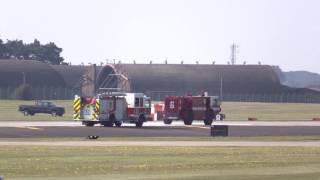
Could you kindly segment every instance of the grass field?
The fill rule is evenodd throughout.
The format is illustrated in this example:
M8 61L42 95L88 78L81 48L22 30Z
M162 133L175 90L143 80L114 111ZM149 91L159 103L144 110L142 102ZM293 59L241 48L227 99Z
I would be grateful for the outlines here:
M227 116L227 120L246 120L250 117L258 118L258 120L278 120L282 121L295 120L311 120L316 117L320 117L320 104L310 104L288 103L255 103L249 102L251 103L237 102L224 102L222 107L223 111Z
M259 147L245 147L241 148L229 147L216 147L212 148L202 147L99 147L57 147L35 146L2 146L0 149L0 173L5 179L16 180L30 180L36 179L51 180L55 179L62 180L82 180L93 179L97 180L112 179L179 179L184 180L223 179L279 179L283 180L308 179L320 179L320 148L307 148L297 147L285 148L275 147L271 148Z
M250 117L258 118L258 120L278 120L282 121L301 120L310 120L316 117L320 117L320 104L309 104L269 103L253 103L231 102L224 102L222 106L223 111L227 116L227 120L246 120ZM34 116L29 116L25 117L23 114L18 112L17 109L20 104L33 104L33 101L2 100L0 100L0 121L9 120L15 121L20 120L43 120L72 121L72 100L68 100L52 101L55 103L66 108L66 114L62 117L51 117L51 115L43 114L37 114Z
M18 106L23 104L24 105L33 105L35 101L28 101L8 100L0 100L0 112L1 116L0 117L0 121L8 121L6 120L13 121L25 120L28 121L38 121L42 120L55 121L71 121L73 116L72 117L73 112L72 105L73 101L69 100L65 100L51 101L53 102L58 106L66 107L65 108L66 112L64 116L62 117L53 117L49 114L37 114L33 116L25 116L21 113L18 110Z

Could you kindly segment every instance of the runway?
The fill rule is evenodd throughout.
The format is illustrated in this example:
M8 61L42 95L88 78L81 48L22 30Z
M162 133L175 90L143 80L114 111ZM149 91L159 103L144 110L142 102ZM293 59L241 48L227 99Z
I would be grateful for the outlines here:
M23 121L19 122L0 122L0 138L33 138L56 137L85 137L89 135L95 135L103 137L207 137L211 135L211 126L203 126L201 122L196 122L191 126L186 126L181 122L175 122L171 125L165 125L161 122L151 122L145 123L143 128L137 128L133 125L129 124L125 124L121 127L104 127L100 126L90 127L83 127L80 122L48 122L50 121L32 122ZM310 135L314 136L320 135L320 122L305 121L293 122L253 122L243 121L239 122L231 121L226 121L220 122L214 122L213 125L228 125L229 131L228 136L305 136Z

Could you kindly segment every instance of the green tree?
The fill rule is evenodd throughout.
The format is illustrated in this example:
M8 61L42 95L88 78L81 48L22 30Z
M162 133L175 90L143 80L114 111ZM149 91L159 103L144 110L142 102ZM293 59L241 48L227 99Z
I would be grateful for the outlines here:
M7 53L9 57L7 58L22 59L20 60L25 59L26 53L27 53L26 48L22 40L8 40L6 44L5 43Z
M51 42L47 44L43 45L41 44L39 40L35 39L32 43L26 44L21 40L8 40L5 44L0 38L0 59L10 59L31 60L41 61L43 62L56 65L63 64L64 58L60 55L63 50L63 49L58 47L55 43Z
M6 50L5 49L5 45L3 43L2 39L0 39L0 59L4 59L5 58L5 54Z

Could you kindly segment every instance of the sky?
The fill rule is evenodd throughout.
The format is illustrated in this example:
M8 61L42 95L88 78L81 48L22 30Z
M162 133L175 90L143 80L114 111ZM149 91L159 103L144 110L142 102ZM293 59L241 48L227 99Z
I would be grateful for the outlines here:
M189 63L193 64L197 61L201 64L210 64L214 61L218 64L226 64L230 61L231 51L230 46L234 43L238 45L237 56L237 64L258 64L259 60L263 64L276 65L285 71L305 70L320 73L320 0L314 0L50 0L0 0L0 39L22 39L28 44L37 38L42 43L54 42L63 49L62 55L66 62L71 62L72 64L109 62L114 60L124 63L150 63L162 63L166 60L170 63Z

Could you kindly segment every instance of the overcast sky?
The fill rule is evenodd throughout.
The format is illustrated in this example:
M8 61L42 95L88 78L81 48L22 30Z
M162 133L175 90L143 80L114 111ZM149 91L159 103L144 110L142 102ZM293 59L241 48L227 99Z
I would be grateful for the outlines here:
M66 61L75 64L94 62L98 63L107 59L118 59L124 62L149 63L150 59L155 63L163 63L167 58L169 63L180 63L183 59L184 63L194 63L198 61L202 64L215 62L219 64L226 64L230 59L230 47L233 42L239 45L238 54L238 63L257 64L260 60L263 64L278 65L285 71L294 70L308 70L320 74L320 0L314 0L50 0L0 0L0 39L21 39L27 42L31 42L36 38L43 43L54 42L64 50L62 54Z

